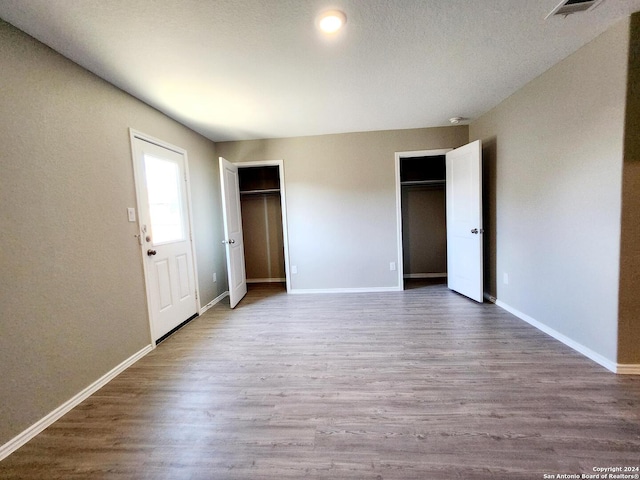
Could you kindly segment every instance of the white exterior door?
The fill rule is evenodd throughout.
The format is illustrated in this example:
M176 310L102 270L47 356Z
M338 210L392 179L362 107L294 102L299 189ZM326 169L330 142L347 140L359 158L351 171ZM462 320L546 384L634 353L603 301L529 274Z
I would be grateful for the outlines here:
M195 274L190 227L185 152L164 147L146 140L134 134L132 138L137 191L141 241L143 251L147 292L152 335L154 342L196 314L198 310Z
M219 159L223 209L224 238L223 242L226 248L226 254L230 301L231 308L235 307L245 295L247 291L244 250L239 185L238 167L221 157Z
M446 207L448 287L478 302L483 302L483 245L482 204L482 174L481 143L479 140L446 153Z

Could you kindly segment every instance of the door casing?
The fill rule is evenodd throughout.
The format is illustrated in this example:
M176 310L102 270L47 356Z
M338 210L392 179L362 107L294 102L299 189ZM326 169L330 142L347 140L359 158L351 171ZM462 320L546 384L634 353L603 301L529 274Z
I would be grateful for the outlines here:
M398 290L403 290L404 280L404 260L402 222L402 192L400 170L401 159L408 158L438 156L442 156L454 149L448 148L446 149L440 149L412 151L395 152L395 171L396 193L397 237L397 242L398 259L396 263L398 275Z
M280 199L282 215L282 227L284 250L285 273L286 289L288 294L291 289L291 281L289 255L288 239L286 199L284 171L284 163L282 159L278 160L271 160L259 161L241 162L233 163L239 168L273 166L277 166L279 175L280 185Z

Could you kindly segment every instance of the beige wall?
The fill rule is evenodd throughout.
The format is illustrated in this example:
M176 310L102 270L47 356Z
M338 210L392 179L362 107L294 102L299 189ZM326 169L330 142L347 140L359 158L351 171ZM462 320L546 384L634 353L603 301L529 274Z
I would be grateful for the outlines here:
M620 286L618 362L629 364L640 364L640 13L635 13L631 19L627 97L625 124L625 136L623 169L621 243L620 278Z
M613 362L618 360L618 286L620 247L621 184L629 22L624 20L552 68L473 123L470 128L470 140L483 139L488 207L485 212L485 223L490 293L506 304L542 323ZM509 274L509 284L503 283L503 273Z
M0 20L0 136L2 140L0 186L0 231L1 257L0 280L0 445L6 442L150 343L141 255L135 236L137 224L127 222L126 208L136 206L128 127L132 128L187 149L192 179L196 249L203 305L226 289L224 281L215 286L210 279L215 270L224 279L223 252L220 246L219 191L214 144L93 75Z
M220 155L233 162L283 159L284 163L290 264L298 268L298 274L291 276L292 290L364 288L391 288L399 286L397 271L390 271L389 262L398 262L394 152L458 147L468 142L468 128L464 126L451 127L342 134L320 136L218 143L217 150Z

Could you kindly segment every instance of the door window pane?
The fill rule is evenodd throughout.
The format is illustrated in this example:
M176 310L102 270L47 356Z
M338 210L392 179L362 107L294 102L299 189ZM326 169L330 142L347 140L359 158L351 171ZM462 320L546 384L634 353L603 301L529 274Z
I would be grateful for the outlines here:
M184 233L181 203L181 187L179 166L175 163L145 154L145 171L149 205L152 237L153 244L158 244L184 240Z

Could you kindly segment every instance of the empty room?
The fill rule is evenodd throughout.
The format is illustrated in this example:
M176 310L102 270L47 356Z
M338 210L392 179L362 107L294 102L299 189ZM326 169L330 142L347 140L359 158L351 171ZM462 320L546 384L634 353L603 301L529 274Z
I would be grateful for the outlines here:
M0 479L98 478L119 479L447 479L640 478L640 123L640 0L341 0L325 3L318 0L0 0L0 242Z

